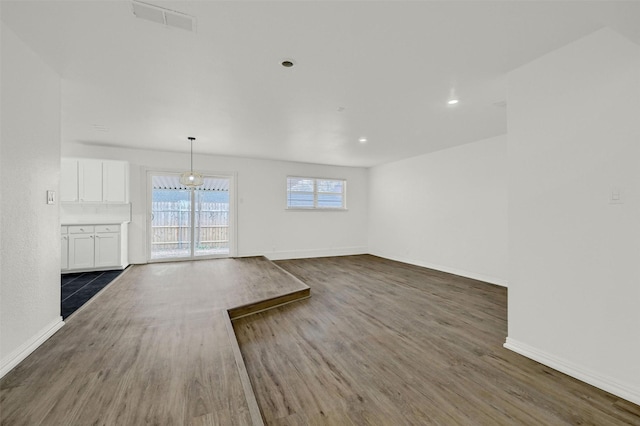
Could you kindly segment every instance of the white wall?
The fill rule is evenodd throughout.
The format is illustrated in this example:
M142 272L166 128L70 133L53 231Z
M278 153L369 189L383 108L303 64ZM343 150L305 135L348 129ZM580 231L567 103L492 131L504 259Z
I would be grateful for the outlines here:
M1 107L2 115L0 156L1 193L0 313L0 377L6 373L63 324L60 315L60 248L59 205L46 205L46 190L58 191L60 162L60 77L48 67L4 25L0 24L2 60L1 77Z
M369 241L370 252L380 256L487 281L507 286L507 144L505 135L448 149L375 167L370 170L369 196L370 200Z
M506 347L640 404L640 47L610 30L605 29L549 54L512 72L509 77L508 114L509 144L509 329ZM610 204L610 196L613 189L622 191L623 204Z
M273 259L367 253L367 169L317 165L289 162L194 154L194 169L203 172L237 172L238 224L238 256L264 255ZM176 140L176 144L184 143L185 153L170 153L85 145L76 143L63 143L63 156L125 160L131 163L131 186L132 222L129 227L129 259L131 263L143 263L147 261L146 248L146 169L162 171L181 170L189 165L188 143ZM286 175L293 175L347 179L348 190L348 211L332 212L306 211L286 211Z

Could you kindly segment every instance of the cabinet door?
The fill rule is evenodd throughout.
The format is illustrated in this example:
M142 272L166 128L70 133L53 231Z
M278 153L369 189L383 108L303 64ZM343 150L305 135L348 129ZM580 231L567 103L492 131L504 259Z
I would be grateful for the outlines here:
M61 270L65 270L68 269L69 265L69 256L68 258L69 250L69 246L68 235L62 235L61 238Z
M62 158L61 163L60 198L60 202L76 202L79 200L78 187L78 161L76 160Z
M94 268L94 255L95 251L94 246L94 233L89 234L69 234L69 269Z
M119 161L103 161L103 191L104 201L110 203L123 203L127 202L127 177L127 163Z
M119 233L95 233L95 267L106 267L113 266L115 267L120 265L120 248Z
M103 181L102 160L78 160L79 180L79 202L103 202Z

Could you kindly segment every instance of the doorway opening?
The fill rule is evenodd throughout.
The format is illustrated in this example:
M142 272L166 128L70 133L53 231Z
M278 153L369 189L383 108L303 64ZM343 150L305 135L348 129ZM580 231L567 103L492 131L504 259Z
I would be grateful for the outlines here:
M191 189L179 183L179 174L162 173L150 173L151 213L149 231L149 260L154 261L225 257L231 256L233 244L232 197L232 176L205 176L203 185Z

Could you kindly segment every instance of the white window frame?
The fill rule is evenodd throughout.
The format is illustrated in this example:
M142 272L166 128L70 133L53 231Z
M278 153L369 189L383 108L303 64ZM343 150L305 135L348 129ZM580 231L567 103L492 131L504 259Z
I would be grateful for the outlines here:
M285 205L286 205L285 209L291 211L347 211L347 180L343 178L326 178L305 176L293 175L287 175L285 182L286 190ZM289 203L289 179L304 179L313 180L313 207L290 206ZM317 184L319 180L338 181L342 182L342 207L326 207L318 206L318 186ZM297 192L306 193L302 191L294 191ZM320 193L323 194L332 194L330 193Z

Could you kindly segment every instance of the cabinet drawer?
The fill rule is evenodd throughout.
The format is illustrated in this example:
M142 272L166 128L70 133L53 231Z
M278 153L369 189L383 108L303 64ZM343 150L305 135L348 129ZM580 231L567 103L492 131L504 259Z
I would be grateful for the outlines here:
M61 226L61 235L65 235L68 234L68 226Z
M69 226L69 234L73 234L94 233L94 226L90 225L91 226L82 225L84 226Z
M120 232L120 225L96 225L95 228L95 232L97 233L116 232Z

